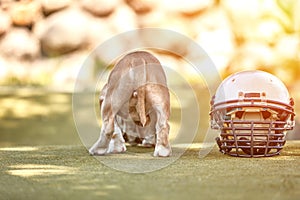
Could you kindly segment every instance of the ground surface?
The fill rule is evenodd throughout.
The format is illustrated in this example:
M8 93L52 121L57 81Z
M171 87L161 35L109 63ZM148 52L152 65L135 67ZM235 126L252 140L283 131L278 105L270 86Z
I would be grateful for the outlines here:
M300 157L299 142L289 142L280 156L270 158L250 159L236 158L223 155L215 149L207 156L201 160L198 156L199 149L190 149L179 159L165 168L150 173L134 174L117 171L106 166L87 154L86 149L80 146L13 147L0 149L0 189L1 199L146 199L253 199L300 199ZM116 155L110 158L117 160L122 158L126 159L130 153ZM140 148L129 148L131 152L139 153Z
M0 199L125 199L258 199L300 199L300 141L288 141L280 156L254 159L238 158L222 155L215 147L205 158L199 158L199 145L194 145L182 155L178 157L179 147L174 147L174 156L166 159L152 157L153 149L147 149L135 147L128 147L128 153L97 158L102 162L88 155L86 148L82 146L75 128L72 116L71 95L54 93L46 94L42 92L33 93L24 91L13 93L11 91L7 94L1 94L0 103L1 107L0 118ZM125 164L124 169L136 163L136 167L154 167L161 163L168 163L166 166L148 173L129 173L111 168L111 164L119 163Z

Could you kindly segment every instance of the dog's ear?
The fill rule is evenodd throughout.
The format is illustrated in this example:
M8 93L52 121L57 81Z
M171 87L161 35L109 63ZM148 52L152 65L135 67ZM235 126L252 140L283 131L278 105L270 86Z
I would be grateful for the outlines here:
M99 104L101 110L101 106L105 98L105 97L107 90L107 85L106 83L100 92L99 99Z
M100 110L104 99L100 98L99 97L99 102Z

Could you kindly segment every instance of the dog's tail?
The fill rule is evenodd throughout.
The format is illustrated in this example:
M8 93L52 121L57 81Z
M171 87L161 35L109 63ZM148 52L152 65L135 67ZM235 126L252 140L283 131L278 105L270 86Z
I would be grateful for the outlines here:
M137 112L139 115L140 121L143 127L145 126L147 120L146 115L145 108L146 110L145 105L145 100L146 96L145 87L140 87L137 91L137 103L136 108Z

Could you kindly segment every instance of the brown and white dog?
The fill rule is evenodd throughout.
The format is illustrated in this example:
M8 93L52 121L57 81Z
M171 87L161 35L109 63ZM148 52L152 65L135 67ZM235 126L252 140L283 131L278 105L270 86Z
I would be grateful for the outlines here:
M139 108L137 105L138 100L144 100L141 98L138 99L137 91L135 91L129 101L129 115L125 116L127 118L122 118L120 115L116 115L114 125L114 133L110 142L109 147L107 153L115 153L122 152L126 150L126 146L124 144L124 140L133 146L140 144L144 147L151 147L155 146L155 121L150 121L149 115L139 117L139 113L144 113L143 110L138 112L136 109ZM99 100L100 110L105 97L107 90L107 84L105 84L100 93ZM146 118L146 122L144 126L142 125L141 118ZM124 114L122 116L124 117Z
M168 137L169 132L170 98L165 73L158 59L148 52L142 51L137 51L125 55L114 67L109 76L108 81L101 92L99 100L101 109L102 121L102 126L99 138L89 151L91 155L103 155L107 153L117 153L126 151L125 141L122 134L125 132L130 135L144 139L143 144L147 145L155 143L154 156L160 156L165 157L171 155L171 149Z

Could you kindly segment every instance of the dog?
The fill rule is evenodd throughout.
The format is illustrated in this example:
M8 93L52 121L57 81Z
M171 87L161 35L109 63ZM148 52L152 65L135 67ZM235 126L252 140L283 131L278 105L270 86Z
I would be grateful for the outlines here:
M158 59L150 53L145 51L136 51L128 54L118 61L109 75L108 80L101 92L99 100L102 119L102 125L99 138L93 146L89 150L90 155L104 155L108 153L118 153L126 151L125 141L123 137L124 132L143 139L143 143L146 145L155 143L154 156L166 157L171 155L172 151L169 141L169 133L170 127L168 122L170 115L170 97L165 73Z

